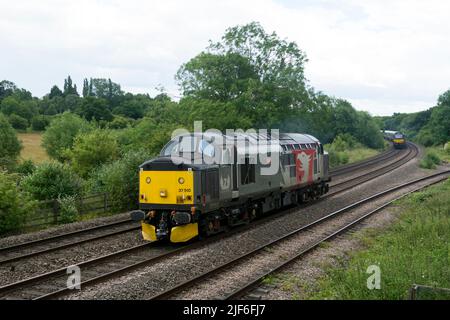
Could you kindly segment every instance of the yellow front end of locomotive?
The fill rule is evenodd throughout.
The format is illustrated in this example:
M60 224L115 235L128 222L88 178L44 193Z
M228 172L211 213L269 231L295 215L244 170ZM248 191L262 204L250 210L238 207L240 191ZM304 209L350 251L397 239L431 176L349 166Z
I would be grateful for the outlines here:
M194 190L193 171L146 171L142 170L140 173L140 204L173 205L194 204Z
M404 144L405 143L405 139L393 139L393 143L398 144Z

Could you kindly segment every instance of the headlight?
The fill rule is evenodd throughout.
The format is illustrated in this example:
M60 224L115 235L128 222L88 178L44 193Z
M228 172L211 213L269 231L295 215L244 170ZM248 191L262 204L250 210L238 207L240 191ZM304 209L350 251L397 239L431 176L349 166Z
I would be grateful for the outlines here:
M179 183L182 184L184 183L184 178L180 177L178 180Z
M151 183L151 178L149 177L146 178L146 183L149 184Z

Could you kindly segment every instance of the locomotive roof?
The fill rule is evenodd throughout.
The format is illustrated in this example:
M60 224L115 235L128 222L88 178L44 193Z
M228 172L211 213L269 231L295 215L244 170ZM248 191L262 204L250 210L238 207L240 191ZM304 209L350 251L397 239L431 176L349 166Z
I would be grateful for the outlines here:
M272 137L276 140L276 136L272 136L269 132L268 134L262 133L248 133L236 132L231 135L227 134L222 134L207 132L202 133L198 133L190 134L183 134L179 136L189 136L191 135L204 137L209 138L220 136L225 140L247 140L251 143L260 143L265 141L269 141ZM320 141L312 135L296 133L280 133L278 140L281 145L291 144L306 143L317 143Z

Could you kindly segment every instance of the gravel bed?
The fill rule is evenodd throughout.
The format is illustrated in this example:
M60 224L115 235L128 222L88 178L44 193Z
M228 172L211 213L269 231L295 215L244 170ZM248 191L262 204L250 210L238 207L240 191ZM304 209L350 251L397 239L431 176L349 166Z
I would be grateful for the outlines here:
M302 208L295 212L272 219L252 229L247 230L180 255L143 268L107 282L83 289L70 295L69 299L145 299L150 297L154 294L221 264L261 244L323 216L330 212L375 193L399 184L404 181L409 180L430 174L430 170L418 170L417 159L397 169L372 181L365 183L346 192L329 198L325 201L320 201L306 208Z

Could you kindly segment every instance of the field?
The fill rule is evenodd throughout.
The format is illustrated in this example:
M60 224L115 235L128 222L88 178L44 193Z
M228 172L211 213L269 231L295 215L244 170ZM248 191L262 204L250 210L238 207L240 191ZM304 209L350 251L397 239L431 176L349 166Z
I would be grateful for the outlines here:
M41 145L42 137L42 133L36 132L30 133L18 133L18 137L21 141L23 147L20 156L21 160L25 160L30 159L36 164L41 163L49 159L49 158L45 150Z
M316 299L385 299L401 300L408 298L408 291L413 284L442 288L450 288L450 197L450 179L444 183L431 187L426 190L411 195L396 204L402 209L399 221L395 223L385 231L377 234L367 232L362 239L367 247L360 251L350 253L350 258L334 266L327 269L325 277L319 281L318 287L309 298ZM367 265L376 264L381 268L381 290L368 290L365 284L368 276L366 272ZM446 294L432 298L450 299L450 295Z

